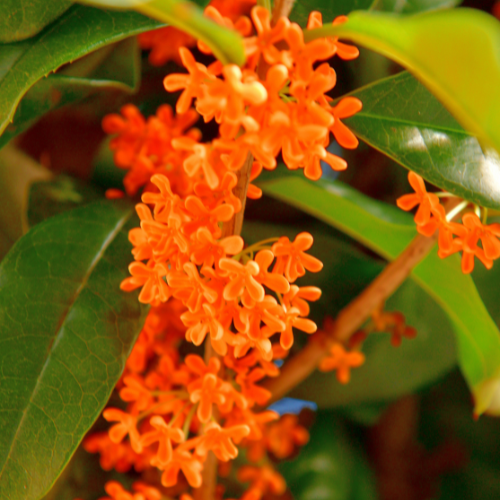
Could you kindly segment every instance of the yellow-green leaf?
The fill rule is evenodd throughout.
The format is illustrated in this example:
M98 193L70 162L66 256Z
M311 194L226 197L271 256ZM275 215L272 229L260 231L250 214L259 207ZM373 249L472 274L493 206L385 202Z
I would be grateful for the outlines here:
M305 34L306 42L320 36L338 36L355 42L394 60L408 69L430 89L466 129L474 133L485 147L492 147L500 152L500 100L498 96L500 85L500 22L492 16L478 10L459 8L450 10L436 11L410 16L401 16L376 12L357 11L350 15L348 22L337 26L325 26Z

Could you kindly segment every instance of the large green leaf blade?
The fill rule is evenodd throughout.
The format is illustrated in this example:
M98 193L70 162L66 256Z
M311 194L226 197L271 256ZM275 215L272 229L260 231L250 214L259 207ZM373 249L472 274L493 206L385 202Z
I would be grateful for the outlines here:
M38 499L49 489L104 406L122 372L126 359L142 325L145 309L138 303L136 294L123 293L119 289L120 281L127 276L127 265L130 260L126 229L133 223L133 208L127 204L102 201L58 215L36 226L16 243L0 266L0 367L0 426L3 430L0 436L0 497L12 500Z
M447 314L454 326L458 345L459 365L475 397L475 411L480 414L487 410L493 413L500 412L495 396L500 383L500 333L484 305L470 276L461 273L458 256L453 256L441 261L434 250L429 255L413 269L412 278L431 295ZM402 213L396 216L397 209L368 198L337 182L320 181L316 184L297 176L286 177L259 183L265 193L293 205L339 229L389 260L395 259L405 248L416 234L409 215ZM406 225L402 220L406 217Z
M500 23L492 16L478 10L460 8L448 10L439 10L406 17L383 13L358 11L351 14L348 22L338 26L326 26L305 34L306 42L319 35L336 36L351 40L394 60L408 69L432 91L466 129L471 130L485 146L494 148L500 153L500 101L497 96L500 85Z
M57 20L34 38L22 42L0 46L0 135L13 119L15 111L23 95L39 80L60 67L102 47L139 33L159 27L162 23L133 12L112 12L86 6L75 5Z
M72 0L40 0L36 1L30 0L3 0L0 4L0 43L7 43L19 41L34 36L47 25L58 17L71 6Z
M393 159L441 188L482 206L500 209L500 157L492 150L484 152L476 138L464 130L436 98L408 72L402 72L397 75L385 78L349 94L360 99L363 104L363 110L344 121L354 133L364 141Z

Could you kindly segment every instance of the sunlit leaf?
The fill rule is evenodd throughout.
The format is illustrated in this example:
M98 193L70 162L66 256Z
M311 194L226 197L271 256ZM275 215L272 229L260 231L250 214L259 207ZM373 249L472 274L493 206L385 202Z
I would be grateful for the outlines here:
M70 0L2 0L0 3L0 43L7 43L19 41L35 35L69 8L73 2Z
M436 98L408 72L403 72L395 76L388 77L348 94L359 98L363 103L363 109L352 117L345 120L350 129L364 141L406 167L416 172L427 180L445 190L483 206L500 207L500 157L492 150L484 152L476 138L464 130Z
M461 8L446 10L439 10L412 16L400 16L375 12L358 11L350 15L349 22L336 26L326 26L305 34L305 41L318 36L338 36L355 42L392 59L408 69L431 90L465 128L477 135L481 143L500 152L500 101L497 96L500 85L500 23L492 16L478 10Z
M500 333L485 307L470 276L461 273L459 259L456 255L441 261L434 250L413 270L412 276L421 287L431 295L447 314L454 327L458 345L459 365L475 397L475 411L480 414L489 409L496 411L491 405L496 405L495 399L500 375ZM389 260L396 258L411 241L416 234L410 215L400 212L395 208L368 198L341 183L324 181L313 183L297 176L289 176L259 183L265 193L293 205L339 229Z
M119 282L126 277L130 254L126 229L136 224L130 204L101 201L57 215L36 226L16 243L0 266L0 367L0 427L5 430L0 434L0 497L12 500L37 500L49 489L104 406L122 372L126 359L142 325L145 310L137 300L137 294L120 292Z
M20 101L27 91L39 80L60 67L102 47L139 33L161 26L159 22L133 12L111 12L85 6L75 5L48 27L35 37L18 43L0 46L0 134L4 131L8 124L13 120L15 111Z

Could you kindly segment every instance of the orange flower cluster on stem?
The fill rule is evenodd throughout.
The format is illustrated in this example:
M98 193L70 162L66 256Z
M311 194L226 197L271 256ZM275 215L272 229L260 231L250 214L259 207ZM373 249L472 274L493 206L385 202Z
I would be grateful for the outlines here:
M125 409L109 408L102 415L113 424L109 432L88 437L85 443L87 450L100 453L102 467L125 471L133 467L138 471L158 469L162 488L175 488L174 495L203 487L203 470L212 452L220 463L232 462L239 454L236 445L248 447L247 459L256 463L239 469L240 480L251 484L240 499L257 500L269 494L283 494L286 485L267 458L284 459L308 441L308 433L289 415L276 422L277 413L257 409L267 405L272 394L260 385L265 378L280 375L275 360L285 358L294 342L295 329L310 334L318 329L309 317L309 302L318 300L322 292L314 286L299 286L295 282L307 272L320 272L323 263L308 253L314 238L304 231L291 240L283 235L246 246L240 235L223 233L222 227L243 210L245 200L240 191L235 195L241 169L250 162L249 180L257 178L263 168L275 169L279 153L289 169L303 169L307 178L320 178L322 160L338 171L347 167L345 161L326 150L333 135L343 147L356 148L357 140L340 120L362 109L359 100L346 97L333 107L327 94L336 84L336 73L326 61L336 55L350 60L359 54L355 48L327 38L305 43L302 29L283 16L272 26L270 13L263 7L253 7L250 18L230 19L210 5L205 13L215 21L242 34L248 62L241 68L216 61L205 67L183 46L178 51L187 73L168 75L164 81L167 91L181 91L174 114L167 105L146 121L134 106L123 107L121 115L106 116L102 127L115 136L110 143L118 166L128 170L124 183L129 195L145 188L137 210L141 223L129 233L134 261L129 267L131 276L120 284L123 291L140 289L139 301L153 306L118 387L120 397L127 405ZM199 116L218 125L220 136L209 142L201 142L201 133L193 127ZM112 499L155 499L154 489L125 494L114 483L106 489ZM216 354L202 358L196 354L180 355L186 341L197 347L208 341ZM309 18L308 28L322 26L321 15L314 11ZM253 198L261 197L261 191L251 184L245 194ZM206 54L211 51L200 42L197 49Z
M425 236L432 236L437 230L439 234L438 240L439 250L438 255L443 258L462 251L461 267L464 274L471 273L474 267L474 258L477 257L488 270L492 267L494 261L500 257L500 223L486 224L487 212L484 208L483 220L479 218L480 208L475 206L473 211L468 211L462 215L462 224L452 221L460 212L467 209L471 204L465 200L447 214L445 208L440 202L440 198L454 196L448 193L431 193L427 192L423 179L413 172L409 172L408 179L416 193L402 196L397 201L397 205L404 210L408 211L418 206L414 219L419 233Z

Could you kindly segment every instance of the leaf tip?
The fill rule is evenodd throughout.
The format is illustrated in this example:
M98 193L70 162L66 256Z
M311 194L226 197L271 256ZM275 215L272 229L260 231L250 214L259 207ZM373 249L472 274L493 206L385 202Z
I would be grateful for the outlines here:
M475 387L473 391L475 402L474 414L476 419L484 413L491 416L500 416L500 373L499 375L488 379L482 382Z

